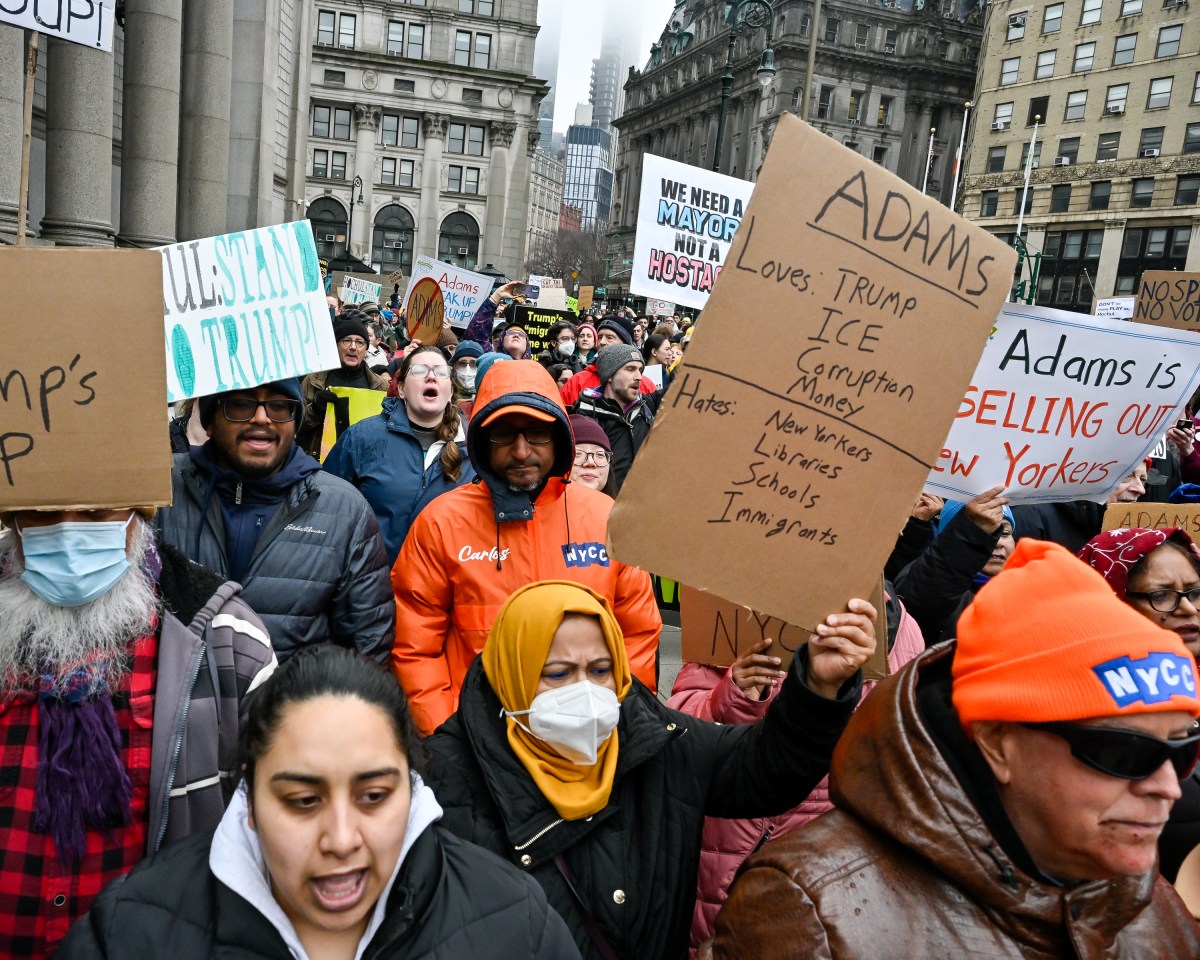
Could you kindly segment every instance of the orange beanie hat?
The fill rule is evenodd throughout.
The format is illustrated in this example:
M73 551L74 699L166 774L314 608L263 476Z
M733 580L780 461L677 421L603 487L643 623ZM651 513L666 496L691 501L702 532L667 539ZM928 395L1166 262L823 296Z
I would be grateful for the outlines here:
M1002 571L983 587L958 621L957 646L953 661L952 700L964 729L974 721L1052 722L1177 710L1200 716L1195 663L1179 636L1158 626L1116 597L1103 577L1064 548L1054 543L1021 539Z

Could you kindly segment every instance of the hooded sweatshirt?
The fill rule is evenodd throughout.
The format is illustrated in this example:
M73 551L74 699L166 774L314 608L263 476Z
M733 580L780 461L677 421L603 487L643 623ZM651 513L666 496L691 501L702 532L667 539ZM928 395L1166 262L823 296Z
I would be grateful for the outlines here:
M438 497L417 515L391 573L397 606L397 630L392 665L407 694L418 726L429 734L457 709L458 693L471 661L482 649L498 609L515 589L536 580L561 579L583 583L609 599L624 634L633 674L653 689L655 682L655 657L661 621L648 574L610 559L605 544L612 498L568 480L573 460L574 444L567 415L548 372L533 360L496 363L482 380L467 434L468 453L477 473L476 480ZM494 411L517 404L553 415L554 461L543 489L533 495L511 491L490 466L490 430L480 426Z
M213 837L208 866L216 878L245 900L273 925L297 960L310 960L293 926L272 892L269 875L257 833L249 827L246 791L244 783L236 792ZM411 774L412 794L405 836L400 854L387 884L380 894L356 951L356 960L361 957L385 919L389 896L407 854L421 834L442 816L442 809L430 789L415 772Z

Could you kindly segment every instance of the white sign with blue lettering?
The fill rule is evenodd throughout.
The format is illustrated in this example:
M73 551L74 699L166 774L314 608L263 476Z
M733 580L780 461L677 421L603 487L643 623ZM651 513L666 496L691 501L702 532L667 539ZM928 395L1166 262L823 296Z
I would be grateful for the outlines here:
M408 290L413 290L420 281L426 278L432 278L442 290L445 310L444 316L452 328L465 329L470 323L481 302L491 293L492 281L490 277L426 256L420 256L414 260Z
M162 247L168 394L169 402L237 389L338 367L339 357L327 306L312 231L307 221L299 221Z

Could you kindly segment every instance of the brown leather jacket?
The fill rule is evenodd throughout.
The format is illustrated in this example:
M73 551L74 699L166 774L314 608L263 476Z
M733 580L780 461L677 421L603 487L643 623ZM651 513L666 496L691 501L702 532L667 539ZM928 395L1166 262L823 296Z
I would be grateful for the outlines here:
M947 760L937 744L946 742L927 705L933 695L947 705L953 643L931 649L879 686L862 704L841 739L832 761L831 786L837 810L768 846L744 866L717 921L715 939L701 950L700 958L759 960L822 958L841 960L962 960L1047 960L1051 958L1176 960L1200 957L1200 929L1169 885L1155 872L1140 877L1059 887L1041 878L1023 850L1013 854L1003 849L969 794L954 771L963 765ZM996 831L1012 830L1006 821Z

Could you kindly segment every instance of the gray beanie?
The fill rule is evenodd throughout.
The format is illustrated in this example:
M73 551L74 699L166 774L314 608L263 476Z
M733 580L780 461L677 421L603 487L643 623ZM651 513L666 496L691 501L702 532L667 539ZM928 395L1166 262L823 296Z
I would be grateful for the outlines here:
M604 347L598 353L595 361L601 385L607 384L614 374L632 360L644 365L644 361L640 351L630 344L620 343Z

